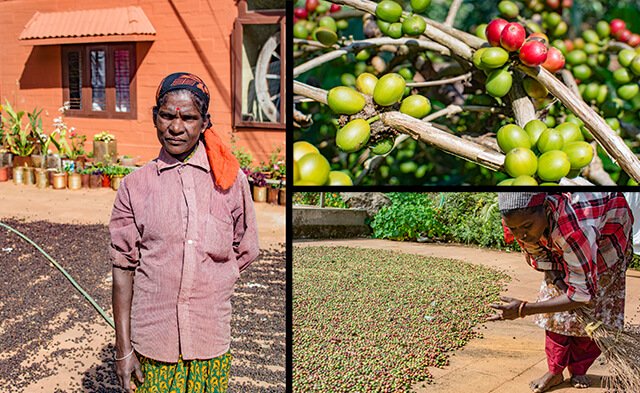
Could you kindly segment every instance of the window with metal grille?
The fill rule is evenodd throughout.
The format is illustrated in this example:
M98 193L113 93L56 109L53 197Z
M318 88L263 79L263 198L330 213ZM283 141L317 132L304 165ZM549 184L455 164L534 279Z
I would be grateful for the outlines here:
M62 45L63 100L68 103L69 109L66 115L81 117L114 118L136 118L136 112L135 99L136 95L135 80L135 44L131 43L123 44L110 44Z

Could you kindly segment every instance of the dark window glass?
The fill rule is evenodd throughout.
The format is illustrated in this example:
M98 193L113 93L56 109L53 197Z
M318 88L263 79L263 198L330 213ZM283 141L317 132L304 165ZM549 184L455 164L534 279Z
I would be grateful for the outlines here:
M105 52L102 50L92 50L90 54L91 68L92 105L92 111L104 111L106 108L106 75Z
M82 109L82 85L81 58L79 52L68 52L68 65L69 91L70 97L69 101L70 105L69 108L78 110Z

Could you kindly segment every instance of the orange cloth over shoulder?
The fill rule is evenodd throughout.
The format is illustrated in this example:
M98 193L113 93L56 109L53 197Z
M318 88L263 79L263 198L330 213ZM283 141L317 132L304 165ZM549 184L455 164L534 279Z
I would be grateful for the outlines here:
M240 166L236 158L233 154L231 148L224 143L217 133L209 127L204 133L205 148L209 163L214 176L215 184L223 190L229 189L235 182Z

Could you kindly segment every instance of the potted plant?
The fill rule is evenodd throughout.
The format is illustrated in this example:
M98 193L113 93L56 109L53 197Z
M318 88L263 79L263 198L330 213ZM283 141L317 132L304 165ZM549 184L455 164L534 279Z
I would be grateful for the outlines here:
M101 163L100 163L95 166L93 166L89 168L90 172L89 181L89 188L101 188L102 186L103 169L101 165Z
M2 122L7 124L7 130L5 131L4 138L8 146L10 151L13 155L13 167L33 166L32 160L30 156L36 148L35 139L32 134L32 127L39 117L41 111L34 111L28 114L31 123L30 127L25 127L22 123L22 119L25 113L24 111L15 112L7 100L4 109L9 117L7 119L2 116Z
M81 182L82 188L89 188L90 178L92 171L93 173L93 169L91 166L87 166L83 168L79 171L79 172L81 176Z
M281 187L279 191L279 198L278 196L279 201L279 205L286 205L286 190L285 183L281 181Z
M129 173L132 171L130 169L123 166L114 166L112 171L111 178L111 188L116 191L117 191L123 178Z
M256 171L251 174L251 178L253 185L253 198L255 202L265 202L267 197L267 192L266 185L267 185L265 176L261 171Z
M0 182L5 182L9 180L9 167L6 165L2 165L0 162Z
M41 167L35 169L35 183L37 188L43 189L48 187L49 183L49 174L47 170Z
M94 162L102 162L106 164L113 164L117 156L117 148L116 139L114 135L110 134L105 131L101 132L101 133L94 135L93 142L93 152Z
M102 170L102 187L105 188L110 188L111 186L111 176L113 172L113 167L109 165L110 166L105 166Z
M51 184L53 189L65 189L67 186L67 172L65 171L60 172L58 171L51 171Z
M135 166L136 163L140 157L138 156L134 157L127 155L125 155L119 158L119 160L121 165L126 167L128 166L130 167Z
M278 204L278 198L279 194L280 184L279 182L273 182L268 185L267 190L267 202L271 204Z
M78 190L82 188L82 179L80 174L76 170L74 165L68 165L63 169L67 174L68 180L67 184L69 189L74 190Z

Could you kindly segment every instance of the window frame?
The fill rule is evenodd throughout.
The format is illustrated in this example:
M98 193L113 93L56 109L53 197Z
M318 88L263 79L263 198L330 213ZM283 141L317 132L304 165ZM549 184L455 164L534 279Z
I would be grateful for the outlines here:
M232 98L233 126L234 130L240 130L249 128L253 129L257 128L278 131L286 129L286 50L287 46L286 33L286 9L271 10L249 11L246 0L240 0L238 3L238 16L235 20L232 35L232 83L233 89ZM258 25L261 24L280 25L280 122L266 122L246 121L242 120L242 57L244 25Z
M107 119L137 119L137 103L136 74L136 42L128 43L94 43L61 45L62 71L63 102L70 101L70 93L68 77L68 52L80 52L81 66L81 105L82 109L67 109L66 116ZM91 111L92 104L90 52L93 50L104 50L106 57L106 76L105 101L106 109L102 111ZM116 112L115 108L116 102L115 75L115 62L114 51L124 49L129 50L129 69L130 73L129 88L130 112Z

